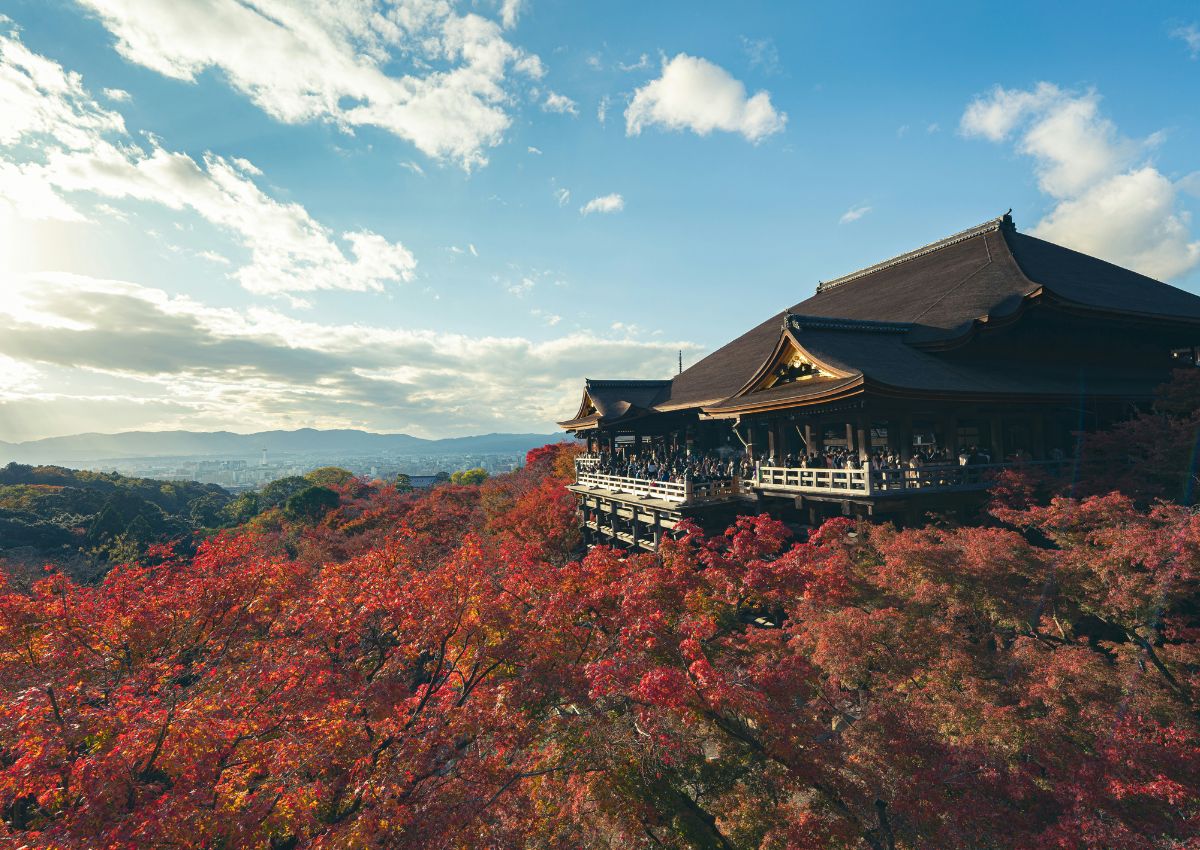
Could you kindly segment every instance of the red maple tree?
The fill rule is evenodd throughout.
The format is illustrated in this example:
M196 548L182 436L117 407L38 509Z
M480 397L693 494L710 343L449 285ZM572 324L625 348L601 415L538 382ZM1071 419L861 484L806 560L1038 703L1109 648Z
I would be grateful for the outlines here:
M867 848L1185 848L1200 843L1200 618L1200 518L1175 503L1145 507L1118 493L996 507L1002 527L896 529L832 520L802 544L770 517L746 517L715 539L694 532L652 556L597 547L580 560L573 504L564 487L573 451L556 447L535 454L523 470L471 487L442 486L423 496L360 486L317 523L272 522L205 541L193 558L160 551L87 587L51 572L29 592L0 594L0 804L3 841L26 847Z

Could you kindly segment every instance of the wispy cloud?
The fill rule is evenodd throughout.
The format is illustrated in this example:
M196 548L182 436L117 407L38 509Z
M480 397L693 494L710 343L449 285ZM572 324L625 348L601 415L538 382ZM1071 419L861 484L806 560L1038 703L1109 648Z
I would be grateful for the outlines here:
M778 50L773 39L769 38L761 38L753 39L745 36L741 36L742 49L747 58L751 69L756 69L769 76L779 74L782 69Z
M840 217L839 222L841 224L851 223L860 219L872 211L871 205L861 204L850 208Z
M1179 26L1171 30L1170 34L1172 38L1178 39L1183 42L1192 60L1200 59L1200 25L1192 23L1187 25Z
M577 115L578 111L576 102L569 97L556 92L550 91L547 95L542 105L543 110L548 112L564 114Z
M523 337L444 333L379 324L330 324L298 320L272 309L245 310L214 307L152 287L62 274L44 274L7 279L0 305L0 440L78 431L81 413L92 428L107 430L134 426L168 428L357 427L440 436L501 430L555 429L552 423L577 403L578 386L592 363L603 361L614 376L670 375L678 348L690 354L699 349L691 343L647 339L636 332L572 332L537 343ZM56 380L62 387L87 388L48 393L34 382ZM550 328L558 325L558 315L544 309L536 316Z
M125 59L173 79L191 81L210 68L270 116L288 124L323 120L348 131L363 126L377 127L410 142L424 154L472 168L487 162L486 150L500 143L512 120L507 111L518 78L537 79L544 73L538 58L507 42L498 23L471 13L459 14L450 3L380 5L338 3L335 16L327 5L288 0L256 5L235 0L212 0L202 5L166 0L80 0L116 38L116 48ZM500 11L505 28L515 25L524 3L505 0Z
M608 214L618 212L624 209L624 200L621 194L614 193L597 197L590 200L580 208L580 213L585 216L594 213Z
M199 159L162 147L152 136L140 144L127 131L123 116L98 104L88 93L80 76L27 49L13 29L0 26L0 102L5 103L5 120L0 126L0 204L7 203L19 218L87 222L87 204L78 203L78 197L153 204L170 211L190 210L232 237L249 252L249 262L230 273L250 292L273 294L329 289L381 290L387 282L411 280L417 262L407 247L366 229L336 234L311 216L301 204L276 200L257 183L263 172L245 159L208 154Z

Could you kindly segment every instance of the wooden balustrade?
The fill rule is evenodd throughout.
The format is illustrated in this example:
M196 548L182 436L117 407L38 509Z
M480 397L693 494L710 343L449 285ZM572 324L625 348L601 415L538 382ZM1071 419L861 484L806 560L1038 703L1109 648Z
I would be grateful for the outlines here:
M730 499L739 491L735 480L711 481L698 482L689 480L683 482L667 481L657 481L598 473L577 467L576 484L643 498L683 504L691 504Z
M963 465L950 463L925 465L913 468L879 470L859 469L815 469L758 465L753 478L704 481L657 481L596 473L593 466L577 464L576 483L582 486L649 499L682 504L693 504L722 501L741 496L753 496L756 491L824 495L857 496L893 496L904 492L979 489L987 486L997 472L1020 465L1059 466L1062 461Z
M1063 461L1041 461L1036 462L965 465L950 463L929 464L911 468L877 470L861 469L810 469L787 467L758 466L752 487L766 491L777 490L846 495L894 495L899 492L922 490L978 489L986 486L999 471L1021 465L1053 466L1062 465Z

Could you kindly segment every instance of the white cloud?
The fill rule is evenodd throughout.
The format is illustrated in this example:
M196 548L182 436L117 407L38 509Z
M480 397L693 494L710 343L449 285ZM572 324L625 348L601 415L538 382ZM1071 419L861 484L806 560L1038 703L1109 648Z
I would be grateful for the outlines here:
M532 278L528 277L522 277L519 281L506 285L506 291L510 294L519 298L529 294L534 288L536 284Z
M1076 197L1061 202L1033 230L1035 235L1099 257L1106 258L1159 279L1171 278L1196 266L1200 261L1200 241L1192 238L1189 215L1178 209L1176 186L1152 166L1145 166L1098 182Z
M202 4L169 0L80 0L117 39L116 49L128 60L176 80L193 81L208 68L219 71L229 84L274 118L289 124L323 119L347 131L360 126L375 126L406 140L431 157L451 160L468 169L486 163L486 149L499 143L511 120L507 112L514 75L538 78L544 73L540 61L504 40L499 24L474 14L457 14L450 3L427 0L401 0L392 4L274 0L252 3L237 0L210 0ZM506 0L500 12L506 27L515 23L522 3ZM408 74L391 70L402 65Z
M421 165L412 160L400 162L400 166L419 176L423 177L425 176L425 172Z
M125 102L130 100L131 96L129 92L118 88L103 88L103 94L110 100L118 102Z
M610 97L607 95L603 95L600 100L597 107L597 119L603 127L606 123L607 115L610 103Z
M590 200L580 208L580 213L585 216L594 213L613 213L618 212L624 209L624 200L622 195L616 193L612 193L607 195L596 197Z
M571 194L568 189L561 187L555 190L554 195L557 200L560 207L569 203Z
M1094 91L1072 93L1044 81L1030 90L1010 90L998 87L968 104L959 128L966 137L981 137L997 143L1015 139L1015 150L1032 158L1040 190L1056 202L1055 208L1030 230L1033 234L1164 280L1182 275L1200 263L1200 241L1192 237L1189 214L1179 206L1178 191L1187 189L1187 178L1174 184L1146 160L1149 152L1162 141L1161 133L1136 142L1121 135L1112 121L1100 113L1100 96Z
M0 101L6 106L6 119L0 126L0 202L27 219L88 220L73 199L78 194L155 204L173 211L191 211L236 239L251 255L248 263L230 273L248 290L260 293L284 293L322 289L381 290L386 282L411 280L417 261L403 245L370 231L358 230L336 234L316 220L300 204L279 201L264 192L255 181L262 171L244 159L207 154L199 161L184 153L169 151L152 138L139 144L128 135L122 117L93 101L79 76L27 50L14 33L0 32Z
M636 62L630 63L618 63L618 69L624 72L629 72L651 68L651 63L648 54L643 53Z
M209 250L205 250L198 252L197 256L198 256L209 261L223 265L230 265L231 261L226 257L216 252Z
M528 146L526 151L530 154L535 155L542 155L543 151L535 146Z
M523 13L527 4L526 0L502 0L500 12L502 24L505 29L511 29L515 27L521 14Z
M868 205L862 204L850 208L839 218L839 224L847 224L858 220L867 214L872 211L872 207Z
M658 126L673 130L689 129L701 136L716 130L739 133L753 143L784 129L788 117L774 108L766 91L760 91L749 98L744 85L722 68L704 59L680 53L664 63L661 76L637 90L625 113L627 135L638 135L645 127Z
M531 315L542 320L547 325L552 327L557 325L561 322L562 316L539 308L535 308L531 311Z
M1187 25L1174 28L1170 33L1171 37L1182 41L1185 45L1192 60L1200 59L1200 27L1195 22Z
M626 328L623 335L577 331L539 343L519 336L480 336L361 324L332 325L294 319L271 309L236 310L207 305L151 287L63 274L6 277L0 307L0 440L80 431L80 410L86 410L88 427L103 431L131 427L197 427L254 430L275 427L356 427L436 436L504 430L553 430L553 422L573 413L584 374L602 361L613 377L664 377L672 373L677 350L697 351L689 342L649 341ZM82 387L50 394L46 388L53 379L59 387ZM553 327L554 313L538 316ZM22 381L4 381L6 375L23 376Z
M473 243L468 243L468 249L470 254L475 257L479 256L477 249Z
M551 91L547 95L542 105L544 111L563 114L578 115L578 110L576 102L567 96Z

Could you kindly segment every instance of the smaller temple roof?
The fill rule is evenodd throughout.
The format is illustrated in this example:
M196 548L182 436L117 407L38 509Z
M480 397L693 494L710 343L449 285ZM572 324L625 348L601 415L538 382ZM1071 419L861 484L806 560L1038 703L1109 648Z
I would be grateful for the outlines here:
M583 398L578 412L573 419L559 422L560 426L568 430L605 425L631 420L653 412L652 407L665 396L671 384L671 380L593 379L586 379Z

